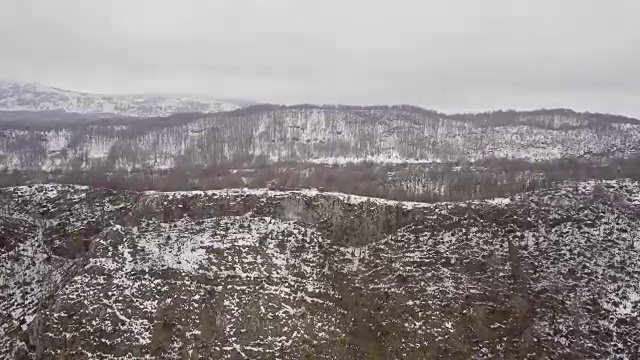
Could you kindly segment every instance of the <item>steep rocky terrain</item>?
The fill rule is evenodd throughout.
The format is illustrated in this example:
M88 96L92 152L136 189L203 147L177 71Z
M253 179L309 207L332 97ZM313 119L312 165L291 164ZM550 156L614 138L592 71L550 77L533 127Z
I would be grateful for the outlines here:
M225 101L211 98L187 96L141 95L103 95L84 93L28 83L0 82L0 110L23 111L63 110L69 113L92 114L112 114L137 117L150 116L164 116L181 112L198 112L207 113L232 110L248 105L247 101Z
M135 192L60 185L34 185L0 189L0 358L39 359L196 359L200 358L241 359L468 359L635 359L640 353L640 184L634 181L618 180L605 182L569 182L544 190L493 200L428 204L400 202L315 191L228 190L199 192Z
M262 105L230 112L207 115L188 114L159 119L119 120L105 120L73 125L24 125L19 122L4 122L0 131L0 168L29 170L43 169L48 171L142 169L168 169L178 167L218 166L222 164L234 164L238 166L257 166L275 162L301 162L329 164L366 161L377 163L433 163L463 161L476 161L495 158L516 159L535 162L567 158L589 158L602 156L625 157L638 154L640 147L640 121L618 116L574 112L567 110L549 110L530 112L500 112L472 115L446 115L409 106L360 108L356 107L276 106Z

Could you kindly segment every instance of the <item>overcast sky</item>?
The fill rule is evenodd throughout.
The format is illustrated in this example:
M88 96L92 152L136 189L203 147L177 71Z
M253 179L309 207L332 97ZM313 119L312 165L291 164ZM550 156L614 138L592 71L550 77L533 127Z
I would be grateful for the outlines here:
M575 109L619 113L640 117L640 0L629 0L207 0L0 0L0 79L36 82L90 92L113 93L155 92L208 94L223 97L242 97L267 102L290 103L413 104L446 111L471 111L501 108L571 107Z

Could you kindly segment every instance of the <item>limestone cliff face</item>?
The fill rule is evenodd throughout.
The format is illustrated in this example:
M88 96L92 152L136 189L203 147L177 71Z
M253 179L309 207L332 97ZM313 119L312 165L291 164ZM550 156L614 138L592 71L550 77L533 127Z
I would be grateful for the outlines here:
M632 181L564 183L543 191L520 194L511 198L459 203L409 203L314 191L229 190L197 192L121 192L77 186L37 185L0 189L0 357L29 359L82 358L184 359L209 358L408 359L529 357L560 359L577 354L589 358L632 358L638 353L640 304L640 184Z

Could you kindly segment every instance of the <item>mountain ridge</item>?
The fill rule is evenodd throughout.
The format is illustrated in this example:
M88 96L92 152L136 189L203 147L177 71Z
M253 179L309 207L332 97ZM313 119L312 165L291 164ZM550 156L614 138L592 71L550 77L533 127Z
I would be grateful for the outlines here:
M35 83L5 82L0 81L0 110L22 111L63 110L71 113L92 114L111 114L140 117L149 116L163 116L175 113L200 111L206 113L231 110L249 105L254 101L231 99L219 99L207 96L167 94L97 94L82 92L47 86Z
M579 113L567 110L542 110L535 112L497 112L473 115L448 116L431 110L408 106L351 107L347 106L294 106L258 105L215 114L184 113L158 118L96 120L85 124L79 122L71 126L46 124L40 129L36 126L21 126L19 122L0 121L0 167L8 169L46 169L55 170L86 169L165 169L177 166L215 166L226 164L245 166L255 163L293 162L326 164L370 161L378 163L442 163L460 161L473 162L490 158L520 159L533 162L569 158L587 158L595 156L627 157L640 152L640 120L603 114Z
M632 359L640 350L638 319L640 312L640 245L639 241L640 187L637 181L621 180L598 182L567 182L548 189L487 201L416 204L311 191L296 192L254 191L163 192L139 193L87 187L44 184L0 189L1 252L0 273L4 282L0 288L0 355L29 359L80 358L203 358L414 359L471 358L575 358Z
M360 110L379 110L392 108L399 109L410 109L427 113L461 119L515 113L534 116L549 113L588 117L606 117L624 122L640 122L636 118L629 116L587 111L578 111L567 108L512 109L508 108L478 111L444 112L425 107L408 104L380 105L355 105L326 103L322 104L303 103L297 104L284 104L262 103L252 100L233 98L221 98L195 94L159 93L122 93L115 94L86 92L73 90L31 82L22 82L0 79L0 111L31 111L64 110L69 113L101 113L105 116L112 115L117 115L143 117L162 117L181 112L199 112L195 109L186 108L177 110L169 109L165 111L145 113L126 112L126 110L119 112L106 112L89 109L82 111L74 111L63 106L39 107L10 107L6 105L13 101L7 91L13 89L18 89L18 93L25 88L27 92L57 93L81 96L114 99L139 99L144 100L182 99L205 103L211 101L230 104L230 106L222 106L214 111L232 111L244 108L261 109L329 109Z

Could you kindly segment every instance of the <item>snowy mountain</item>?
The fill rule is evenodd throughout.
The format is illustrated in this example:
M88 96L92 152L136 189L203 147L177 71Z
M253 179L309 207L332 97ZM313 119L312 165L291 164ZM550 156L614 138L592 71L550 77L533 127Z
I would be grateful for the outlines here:
M235 111L208 115L178 114L166 118L85 122L68 125L50 122L44 124L0 119L0 168L31 170L72 170L165 169L177 167L233 165L240 166L257 163L290 162L327 164L368 161L379 163L435 163L465 161L471 162L494 158L517 159L533 162L570 158L589 158L601 156L627 157L640 152L640 121L618 116L575 112L567 110L545 110L530 112L500 112L471 115L448 115L409 106L363 108L359 107L274 106L260 105Z
M76 186L38 185L3 188L0 195L0 358L39 359L72 358L95 359L193 359L204 358L227 359L444 359L570 358L634 359L640 352L640 184L634 181L620 180L603 182L568 182L547 190L524 193L508 198L458 203L407 203L314 191L229 190L198 192L125 192Z
M228 101L204 97L157 95L106 95L83 93L30 83L0 82L0 110L9 111L30 111L63 110L70 113L93 114L112 114L135 117L164 116L181 112L196 112L209 113L233 110L251 104L247 101L233 100Z
M0 359L570 359L635 359L640 353L640 176L640 120L614 115L576 112L569 110L499 111L477 114L446 114L411 106L289 106L225 103L209 99L92 95L29 84L0 83Z

